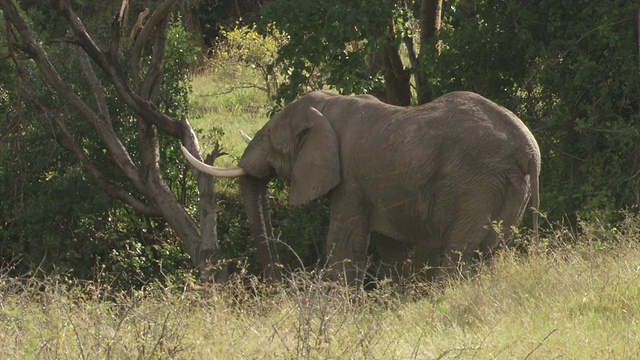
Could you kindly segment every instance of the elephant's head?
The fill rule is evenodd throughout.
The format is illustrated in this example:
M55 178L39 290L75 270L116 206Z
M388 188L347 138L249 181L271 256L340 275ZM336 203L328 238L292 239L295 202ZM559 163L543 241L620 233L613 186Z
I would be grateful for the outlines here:
M273 243L273 236L268 212L267 195L267 186L270 179L278 176L290 181L289 202L292 205L304 204L327 193L340 182L340 163L338 139L333 127L320 111L313 106L313 97L308 95L292 103L276 114L255 136L248 145L236 169L218 169L202 163L192 156L183 148L185 155L191 164L198 169L214 176L241 176L240 185L252 233L258 247L258 258L268 275L277 276L277 256Z

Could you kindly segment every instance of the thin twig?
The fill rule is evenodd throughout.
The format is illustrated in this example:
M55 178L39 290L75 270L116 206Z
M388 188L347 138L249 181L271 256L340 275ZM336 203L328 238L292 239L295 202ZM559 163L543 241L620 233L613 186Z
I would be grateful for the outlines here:
M216 93L212 93L208 94L198 95L200 97L216 97L234 92L234 91L244 89L256 89L267 92L267 89L256 84L248 83L239 83L235 86L232 86L228 87L225 91Z
M525 360L529 358L537 349L541 347L546 340L554 333L559 329L553 329L550 333L545 336L530 353L524 358Z

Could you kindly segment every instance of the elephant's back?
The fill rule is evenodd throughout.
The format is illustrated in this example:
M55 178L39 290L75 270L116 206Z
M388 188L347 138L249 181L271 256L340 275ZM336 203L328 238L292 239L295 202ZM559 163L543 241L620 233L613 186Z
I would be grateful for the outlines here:
M425 105L409 109L399 116L403 119L396 122L396 128L390 130L397 133L401 133L409 137L420 136L432 142L431 146L441 148L445 155L448 153L454 156L460 156L461 151L469 159L475 158L481 159L492 158L486 153L491 153L495 157L511 157L515 154L523 155L528 158L532 156L539 158L539 148L533 135L524 123L513 113L507 109L477 94L470 92L461 91L446 94Z
M381 126L381 130L365 148L370 159L375 159L389 176L402 176L412 178L412 184L417 187L427 187L433 183L433 179L440 179L444 182L469 181L499 177L507 173L517 173L521 175L528 173L531 162L536 163L539 169L540 157L538 146L533 136L526 126L510 111L476 94L468 92L454 92L439 98L428 104L399 111L395 116Z
M478 135L494 138L498 141L504 141L535 142L533 135L523 122L511 111L476 93L464 91L458 91L446 94L427 104L415 108L415 119L419 122L424 122L426 126L433 128L444 128L460 135L478 138Z
M353 149L357 155L363 158L376 154L378 160L384 162L389 161L391 167L397 162L387 154L395 154L396 159L401 159L400 164L419 167L423 161L452 161L462 157L470 159L487 157L488 152L494 157L504 155L505 157L523 148L522 152L538 153L537 145L530 131L512 112L477 94L469 92L453 92L440 97L429 103L420 106L403 108L392 106L378 102L360 103L358 111L354 111L352 119L358 119L361 123L349 129L354 133L344 137L360 139L346 144L349 154Z

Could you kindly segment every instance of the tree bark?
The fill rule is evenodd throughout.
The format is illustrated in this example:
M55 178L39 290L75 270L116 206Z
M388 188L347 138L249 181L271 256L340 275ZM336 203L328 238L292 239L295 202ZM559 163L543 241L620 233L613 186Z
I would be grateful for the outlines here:
M387 102L393 105L404 106L411 106L410 70L405 67L402 61L399 47L396 43L395 38L395 24L392 20L389 38L382 51L385 68L384 78L385 78Z
M423 104L432 100L433 96L433 91L429 86L428 81L427 62L431 55L436 56L440 53L440 46L438 38L438 33L441 26L442 6L442 0L422 0L420 10L420 48L415 75L418 92L418 103Z

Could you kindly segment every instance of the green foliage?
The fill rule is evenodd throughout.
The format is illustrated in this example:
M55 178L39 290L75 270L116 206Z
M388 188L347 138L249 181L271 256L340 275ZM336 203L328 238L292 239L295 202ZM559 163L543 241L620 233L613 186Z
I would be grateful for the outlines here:
M280 86L277 99L286 103L291 101L304 92L329 86L344 94L361 93L366 92L378 84L380 74L368 74L367 69L366 56L384 39L392 18L393 2L380 0L372 1L315 1L311 0L297 1L273 0L265 7L262 14L265 21L273 24L289 36L289 41L280 48L276 62L286 76L288 81Z
M182 249L179 240L168 234L166 239L154 239L146 245L136 238L120 240L117 247L113 249L103 261L104 280L110 283L115 289L139 289L150 284L168 284L176 280L191 278L191 270L189 258Z
M167 36L167 49L165 55L165 60L163 66L163 78L161 90L159 94L159 106L164 107L163 111L174 118L181 118L187 115L189 100L189 95L191 91L189 67L193 67L198 61L202 50L195 43L192 36L183 27L179 17L170 24Z

